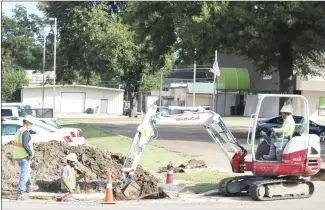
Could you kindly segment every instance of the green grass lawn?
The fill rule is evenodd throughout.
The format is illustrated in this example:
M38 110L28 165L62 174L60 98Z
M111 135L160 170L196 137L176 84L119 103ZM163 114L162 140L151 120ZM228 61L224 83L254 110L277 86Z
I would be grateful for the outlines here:
M144 119L140 117L138 118L130 118L126 117L128 118L75 118L58 118L57 120L61 125L68 124L88 123L90 122L95 123L99 122L97 123L108 121L141 121Z
M103 129L93 125L87 124L67 124L62 126L71 127L76 127L81 128L83 132L83 136L87 139L87 143L94 146L107 149L112 152L116 153L120 153L125 156L132 142L131 138L120 135L113 134ZM189 159L181 155L149 144L147 145L141 158L140 163L143 167L149 171L153 172L158 178L165 179L165 172L161 173L158 173L162 167L166 167L169 161L172 161L175 166L188 161ZM217 182L223 178L227 176L227 174L216 171L208 170L203 170L199 171L195 171L186 173L174 173L174 180L181 180L194 182L197 184L192 184L184 186L183 191L187 193L199 193L207 191L215 188Z
M193 194L198 194L206 192L217 189L217 184L215 183L197 183L195 184L189 184L183 187L181 191L181 192L186 193L191 193L189 194L195 193Z

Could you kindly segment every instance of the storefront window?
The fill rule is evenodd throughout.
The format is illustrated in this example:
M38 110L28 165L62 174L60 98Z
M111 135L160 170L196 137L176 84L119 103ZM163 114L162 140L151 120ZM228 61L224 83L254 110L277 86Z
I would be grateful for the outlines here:
M323 97L320 97L319 106L319 115L321 116L325 116L325 96L321 96Z

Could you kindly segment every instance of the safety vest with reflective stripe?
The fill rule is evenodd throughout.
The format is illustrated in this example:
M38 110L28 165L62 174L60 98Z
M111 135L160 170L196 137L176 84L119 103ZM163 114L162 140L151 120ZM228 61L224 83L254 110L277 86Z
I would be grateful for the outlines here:
M69 189L73 189L74 190L76 186L76 174L75 169L68 165L66 166L68 170L67 169L68 174L66 182L65 182L69 188ZM62 176L61 179L61 189L66 189L66 187L64 183L63 184Z
M30 139L31 139L30 133L29 132L26 128L22 127L16 132L15 137L15 139L13 145L13 158L16 159L22 159L28 156L29 156L29 154L24 147L22 143L23 141L22 137L24 132L27 131L29 135Z
M283 136L286 137L292 138L293 135L295 131L295 122L292 116L293 115L289 115L284 121L282 127L283 128L276 128L274 129L276 133L283 133Z

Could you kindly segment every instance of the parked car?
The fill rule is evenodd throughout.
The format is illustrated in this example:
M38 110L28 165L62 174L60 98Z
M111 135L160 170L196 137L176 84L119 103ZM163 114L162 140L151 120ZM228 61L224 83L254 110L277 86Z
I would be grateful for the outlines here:
M49 128L47 129L53 130L60 129L60 130L65 132L70 135L70 136L74 138L75 137L83 137L82 129L80 128L63 127L60 125L55 121L53 121L49 122L48 120L44 119L35 118L35 124L39 124L43 126Z
M261 120L257 121L256 137L257 136L258 137L261 131L268 132L269 129L273 127L276 128L281 128L283 123L283 120L281 116L277 116L266 120ZM325 142L325 126L321 125L318 124L310 120L309 123L309 133L318 135L320 137L320 141ZM293 116L294 120L296 124L303 124L304 118L301 116Z
M85 139L82 137L71 137L71 134L66 131L67 130L57 129L51 129L47 127L40 123L35 123L30 131L33 143L36 142L47 142L52 140L65 142L71 145L71 146L75 146L85 144ZM25 118L16 118L14 117L10 119L8 118L4 118L3 117L1 126L2 132L2 144L6 144L15 139L15 134L19 128L23 125L23 119Z

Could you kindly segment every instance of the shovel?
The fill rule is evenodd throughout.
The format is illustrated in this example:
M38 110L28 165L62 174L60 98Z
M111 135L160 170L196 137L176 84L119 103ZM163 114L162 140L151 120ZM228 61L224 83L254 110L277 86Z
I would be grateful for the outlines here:
M87 187L86 176L86 172L84 172L84 192L86 195L87 191Z

